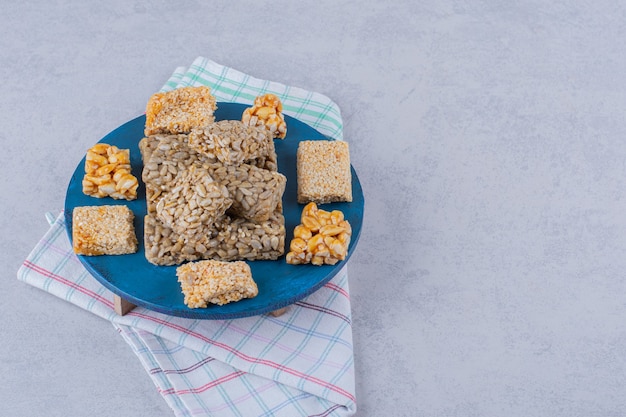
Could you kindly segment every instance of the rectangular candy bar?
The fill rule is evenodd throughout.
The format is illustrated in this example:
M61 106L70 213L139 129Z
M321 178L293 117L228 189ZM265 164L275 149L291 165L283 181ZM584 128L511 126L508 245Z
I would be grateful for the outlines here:
M227 188L232 199L232 204L229 211L233 214L258 222L268 220L272 215L281 201L287 181L285 176L277 172L259 168L253 165L244 164L237 166L223 166L212 170L212 177Z
M188 133L193 128L207 125L215 121L214 112L216 108L216 101L209 87L201 86L197 87L183 87L168 92L152 94L146 106L146 117L145 132L146 136L163 133L167 134Z
M73 249L76 254L92 256L99 255L117 255L135 253L137 249L137 240L133 223L134 213L125 205L105 205L103 206L92 206L74 207L72 215L72 222L73 228L72 233Z
M264 158L274 152L273 138L270 132L262 126L245 126L242 121L232 120L223 120L201 128L193 129L189 135L189 146L198 152L208 156L216 158L225 165L238 165L259 158Z
M181 235L175 232L158 219L154 213L148 213L144 219L144 238L146 259L151 263L157 265L177 265L187 261L193 261L201 259L214 259L226 261L241 260L275 260L284 254L286 234L282 212L282 207L280 203L276 210L268 220L261 222L255 222L239 217L224 215L211 227L207 226L197 229L196 234L190 237Z
M211 260L202 260L204 261L190 262L178 267L176 272L184 297L185 304L191 308L206 308L209 303L220 305L238 301L245 298L254 298L258 293L258 288L252 277L251 270L248 264L242 261L230 262Z
M300 141L297 151L297 164L298 202L304 204L311 202L321 203L338 202L352 202L352 190L350 160L348 143L343 141L325 140Z

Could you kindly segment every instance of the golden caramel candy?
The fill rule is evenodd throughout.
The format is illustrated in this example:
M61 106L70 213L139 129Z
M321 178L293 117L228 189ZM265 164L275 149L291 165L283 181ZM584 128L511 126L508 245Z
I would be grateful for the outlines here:
M252 126L265 126L270 132L274 138L284 139L286 136L287 128L282 111L283 107L279 98L271 93L256 97L256 98L253 106L244 110L242 117L242 121L245 125Z
M331 212L319 209L315 203L311 202L303 208L301 216L301 223L294 228L294 237L290 244L290 250L286 256L286 262L293 265L310 263L316 265L328 264L333 265L346 258L351 235L351 227L341 211L335 210Z
M82 181L83 193L87 195L99 198L110 197L116 199L135 200L137 196L138 181L136 177L131 174L130 155L129 149L120 149L115 146L104 143L99 143L88 149L85 160L85 174Z

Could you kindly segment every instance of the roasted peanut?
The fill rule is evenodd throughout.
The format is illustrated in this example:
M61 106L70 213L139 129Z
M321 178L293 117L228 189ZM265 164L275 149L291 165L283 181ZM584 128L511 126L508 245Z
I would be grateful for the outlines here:
M302 225L297 225L294 229L294 237L296 238L300 238L306 241L307 240L311 238L312 234L311 230L310 230L306 227Z

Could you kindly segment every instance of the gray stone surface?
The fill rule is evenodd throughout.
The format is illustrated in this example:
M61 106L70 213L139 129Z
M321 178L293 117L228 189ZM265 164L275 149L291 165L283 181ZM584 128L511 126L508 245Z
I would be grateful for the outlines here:
M335 100L342 110L353 162L365 190L366 208L362 238L350 266L359 416L620 416L626 414L626 192L626 118L623 113L626 103L626 11L622 2L462 1L333 2L246 2L246 7L230 2L61 2L2 2L0 32L0 169L1 229L0 414L10 416L166 416L173 415L134 356L109 323L15 279L18 266L46 230L45 211L62 209L66 185L84 150L115 127L142 112L148 97L161 86L176 66L189 64L198 54L260 77L322 92Z

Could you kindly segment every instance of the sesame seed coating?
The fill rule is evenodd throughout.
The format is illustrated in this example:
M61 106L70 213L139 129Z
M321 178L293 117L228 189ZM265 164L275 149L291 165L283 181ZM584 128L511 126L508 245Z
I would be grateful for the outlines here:
M73 231L72 236L74 253L81 255L117 255L135 253L137 249L137 240L133 223L134 213L125 205L106 205L104 206L91 206L75 207L72 214L73 218Z
M232 302L238 301L244 298L254 298L258 293L258 288L252 277L251 270L248 264L242 261L229 262L213 260L202 260L204 261L190 262L179 266L176 271L177 275L184 297L185 304L191 308L205 308L209 304L223 305Z
M309 202L315 202L319 204L333 202L352 202L352 191L349 148L347 142L330 140L310 140L300 142L297 151L297 159L298 203L305 204Z
M193 127L201 127L214 122L214 112L216 108L216 101L209 87L201 86L197 87L184 87L164 93L156 93L151 96L146 107L146 115L145 136L162 133L189 133Z

